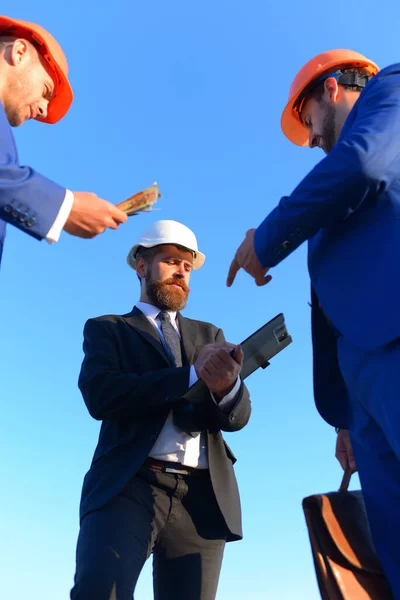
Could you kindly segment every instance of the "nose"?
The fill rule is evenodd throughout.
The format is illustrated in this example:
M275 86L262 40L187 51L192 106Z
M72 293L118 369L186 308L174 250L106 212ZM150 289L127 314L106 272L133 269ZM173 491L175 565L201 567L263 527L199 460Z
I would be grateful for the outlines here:
M184 278L186 273L184 264L178 264L177 267L176 274L180 277Z
M39 103L37 108L38 110L38 117L42 119L46 118L47 117L48 101L44 99L42 99Z
M309 146L310 148L314 148L318 146L319 144L319 140L320 136L311 132L310 131L309 138Z

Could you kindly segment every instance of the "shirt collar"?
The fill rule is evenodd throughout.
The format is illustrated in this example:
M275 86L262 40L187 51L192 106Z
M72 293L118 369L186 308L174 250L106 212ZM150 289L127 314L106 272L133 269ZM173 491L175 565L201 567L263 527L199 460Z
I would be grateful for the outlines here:
M161 311L161 309L151 304L140 301L136 303L136 307L148 318L155 320ZM176 322L177 315L177 311L168 311L170 315L171 320L172 324Z

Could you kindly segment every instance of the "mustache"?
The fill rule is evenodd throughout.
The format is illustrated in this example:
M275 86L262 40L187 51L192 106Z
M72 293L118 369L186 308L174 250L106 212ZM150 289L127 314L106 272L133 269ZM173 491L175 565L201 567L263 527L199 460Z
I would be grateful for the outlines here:
M184 279L181 279L176 277L172 277L163 281L162 284L164 286L175 284L180 286L185 293L189 292L189 288Z

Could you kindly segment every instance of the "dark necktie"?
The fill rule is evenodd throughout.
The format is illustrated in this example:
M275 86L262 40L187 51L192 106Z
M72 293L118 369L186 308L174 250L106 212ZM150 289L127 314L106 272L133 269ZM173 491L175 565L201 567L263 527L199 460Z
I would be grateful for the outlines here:
M172 324L170 315L168 311L162 310L158 315L167 352L172 363L176 367L182 367L182 354L180 338L176 330ZM199 420L199 415L196 415L192 405L187 403L173 407L174 424L181 429L193 437L202 429Z
M170 357L175 367L182 367L182 355L180 339L178 334L176 330L172 324L169 312L164 310L158 314L158 318L161 324L161 329L164 339L167 350Z

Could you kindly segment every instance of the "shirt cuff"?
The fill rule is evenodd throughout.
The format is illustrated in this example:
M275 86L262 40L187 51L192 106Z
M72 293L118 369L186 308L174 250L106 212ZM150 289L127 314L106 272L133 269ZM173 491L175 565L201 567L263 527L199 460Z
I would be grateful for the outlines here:
M68 218L72 208L74 200L73 194L70 190L66 190L65 197L63 202L60 208L56 218L46 237L46 241L51 244L57 242L61 234L61 232Z
M217 403L217 402L212 392L211 393L212 398L217 405L218 403L218 407L225 410L229 408L233 405L235 398L240 388L241 382L241 381L240 377L238 377L234 387L233 388L230 392L226 395Z
M189 388L196 383L198 379L196 371L194 365L191 365L190 369L189 384Z

